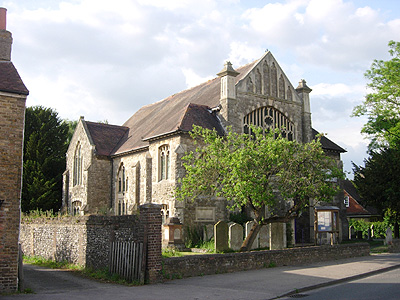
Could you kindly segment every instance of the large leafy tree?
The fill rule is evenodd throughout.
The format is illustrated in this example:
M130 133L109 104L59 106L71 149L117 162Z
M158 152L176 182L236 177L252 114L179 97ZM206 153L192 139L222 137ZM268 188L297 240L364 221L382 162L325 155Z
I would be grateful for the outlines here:
M251 135L233 133L229 130L227 136L219 136L216 132L195 126L191 134L197 147L195 152L190 152L184 155L186 174L177 190L177 198L182 200L195 198L202 195L214 195L227 198L231 210L248 207L254 212L254 225L242 246L242 250L248 250L251 246L262 225L274 222L286 222L297 217L302 210L308 206L310 198L321 201L329 199L338 192L333 179L344 176L335 161L328 158L324 153L318 140L303 144L285 139L277 132L265 132L261 129L253 127ZM269 212L268 216L264 215L267 207Z
M373 149L378 147L389 145L397 147L400 145L400 42L389 41L389 52L392 58L388 61L380 60L374 60L370 69L366 71L365 76L369 81L367 87L371 90L366 96L364 102L360 105L356 106L353 111L353 116L367 116L368 120L361 131L369 136L371 140L370 148Z
M26 108L24 139L23 174L23 181L21 205L22 211L28 211L37 209L58 211L61 205L62 189L62 174L65 169L65 154L68 146L67 142L68 136L68 125L58 117L58 113L50 108L45 108L41 106Z
M386 149L370 151L369 158L364 161L365 166L363 167L353 164L354 182L358 190L360 195L368 205L374 206L382 211L390 212L395 226L395 234L397 238L399 234L398 225L397 225L400 220L400 184L400 151L396 148L384 148Z

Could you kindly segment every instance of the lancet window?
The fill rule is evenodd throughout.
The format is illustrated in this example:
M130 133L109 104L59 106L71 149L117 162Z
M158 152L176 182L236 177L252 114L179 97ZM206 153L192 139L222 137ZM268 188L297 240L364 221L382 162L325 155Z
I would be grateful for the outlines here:
M73 186L82 184L82 175L83 171L82 166L82 158L81 145L79 142L75 150L74 157L73 179Z
M170 177L170 150L168 145L164 145L159 148L159 180L169 179Z

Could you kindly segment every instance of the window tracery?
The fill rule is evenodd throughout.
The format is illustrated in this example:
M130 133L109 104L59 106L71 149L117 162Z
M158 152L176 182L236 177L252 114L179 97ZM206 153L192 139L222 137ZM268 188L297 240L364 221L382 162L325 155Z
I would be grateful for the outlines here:
M159 148L159 178L160 182L161 180L170 179L170 150L168 145L164 145Z
M278 128L281 132L283 137L287 138L289 140L294 140L294 136L295 128L294 124L284 115L278 110L272 107L261 107L246 115L243 120L245 134L250 134L250 125L252 125L263 128L265 130L273 130Z

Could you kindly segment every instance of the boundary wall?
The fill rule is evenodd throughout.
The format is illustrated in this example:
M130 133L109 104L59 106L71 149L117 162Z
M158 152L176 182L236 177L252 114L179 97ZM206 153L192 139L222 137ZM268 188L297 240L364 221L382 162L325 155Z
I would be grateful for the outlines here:
M339 259L364 256L370 255L370 247L368 243L356 243L350 244L327 246L319 246L292 248L281 250L270 250L234 253L222 254L198 255L166 258L163 261L163 269L162 273L165 279L171 279L214 274L241 271L289 265L298 265Z
M146 261L146 270L145 277L147 282L156 282L160 281L161 261L161 206L154 204L145 204L140 206L138 215L112 216L101 216L97 215L83 216L71 216L56 218L37 218L29 220L23 220L21 224L20 239L23 253L28 256L38 256L57 261L66 261L86 267L97 269L108 267L111 242L118 241L131 241L144 243L144 250Z

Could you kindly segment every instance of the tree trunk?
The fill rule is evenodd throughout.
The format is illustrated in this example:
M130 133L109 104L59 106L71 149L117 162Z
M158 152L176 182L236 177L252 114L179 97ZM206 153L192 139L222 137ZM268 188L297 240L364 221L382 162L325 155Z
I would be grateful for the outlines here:
M259 224L259 221L255 221L249 233L243 243L240 249L240 252L248 251L250 250L252 245L260 230L262 225Z

